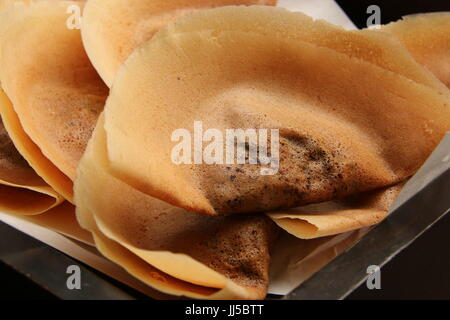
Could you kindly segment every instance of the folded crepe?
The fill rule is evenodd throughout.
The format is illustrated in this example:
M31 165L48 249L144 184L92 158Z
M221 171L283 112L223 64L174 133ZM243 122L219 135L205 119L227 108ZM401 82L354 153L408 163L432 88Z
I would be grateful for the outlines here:
M300 239L311 239L334 235L371 226L380 223L387 215L388 211L400 192L403 184L398 185L348 197L343 199L318 203L279 212L268 213L268 216L274 220L281 228Z
M19 151L30 150L42 156L32 158L44 160L44 162L34 163L36 168L41 168L45 171L48 164L36 146L23 132L16 117L10 117L12 106L4 92L0 88L0 115L10 120L7 127L0 118L0 212L14 215L22 219L58 232L85 243L94 245L91 234L80 227L75 218L75 207L68 202L42 179L22 156ZM15 147L7 132L13 129L21 135Z
M224 8L196 14L195 19L179 19L159 32L155 37L164 37L168 34L172 34L210 29L216 32L233 31L265 34L267 30L281 38L285 39L305 41L321 47L325 47L347 55L353 58L364 60L385 69L402 75L420 83L446 91L444 86L431 72L419 67L418 63L412 59L407 49L396 39L392 36L371 30L354 30L348 31L339 26L334 25L323 20L316 20L300 12L289 12L281 8L254 7L248 10L242 10L234 8Z
M436 13L420 14L403 17L403 19L389 24L382 27L381 31L389 33L397 38L411 53L418 63L423 65L437 76L446 86L450 88L450 12L443 12L441 13Z
M16 149L8 134L3 122L0 117L0 212L24 215L34 215L43 213L63 202L63 198L60 196L38 176ZM8 103L7 98L0 88L0 105Z
M87 52L93 64L106 84L111 87L115 75L120 66L132 52L137 47L151 38L161 28L180 17L190 13L216 7L234 5L275 5L277 0L148 0L89 0L83 13L82 34L84 44Z
M2 113L5 124L11 126L10 135L12 140L23 147L20 151L23 156L43 179L60 194L72 202L72 182L75 178L76 168L104 104L108 90L90 63L82 44L80 30L70 29L65 25L69 16L67 7L78 3L71 1L40 1L27 4L18 2L6 8L2 13L0 24L0 79L4 90L12 102L12 108L8 107L3 108Z
M189 212L153 198L138 191L110 175L107 170L106 138L101 118L80 165L75 186L75 195L79 224L92 232L98 249L106 256L123 267L133 275L147 284L165 293L196 298L219 299L261 299L266 295L268 283L269 249L277 234L275 224L263 215L256 216L248 215L228 217L210 217ZM97 190L103 190L100 194Z
M17 150L9 136L6 128L0 118L0 212L26 216L37 215L44 213L60 204L64 199L47 184L33 169ZM1 111L10 105L10 101L1 88L0 89L0 115L4 114ZM2 0L0 3L0 11L18 1L16 0Z
M75 188L75 197L77 204L77 215L80 225L92 232L98 250L111 260L123 267L131 274L150 286L167 294L207 299L260 299L265 296L267 289L269 261L269 252L277 233L273 226L261 215L237 215L225 217L210 217L189 212L172 206L142 193L110 175L106 169L108 165L104 124L102 116L79 167ZM360 208L365 208L364 214L371 216L370 209L384 210L382 203L389 203L395 196L397 187L393 187L380 198L374 194L358 196L345 200L347 206L356 212ZM299 236L295 229L286 228L281 221L275 220L279 225L295 235ZM358 226L353 225L354 229L369 225L364 219ZM333 214L322 210L325 218ZM350 219L346 216L340 225L344 224ZM307 252L308 244L300 245ZM97 194L96 189L105 191ZM331 222L340 221L339 217Z
M75 206L66 201L40 214L32 215L25 215L19 211L19 214L13 214L14 218L26 221L64 235L69 238L81 242L90 246L95 246L95 244L91 233L85 229L81 228L77 220L75 212Z
M354 41L348 35L347 50L355 44L353 55L336 46L332 38L338 31L321 22L322 32L328 32L330 39L315 43L300 26L290 29L290 22L301 16L281 9L265 7L226 7L192 14L177 21L134 52L118 72L105 108L105 124L109 172L124 182L145 193L182 208L211 215L267 211L300 206L327 201L396 184L412 175L426 159L450 127L449 91L431 73L425 70L407 54L389 55L390 45L379 43L377 56L359 53L371 40L362 36ZM279 161L253 164L239 164L233 153L229 163L225 158L225 135L229 129L266 130L266 150L266 158L270 158L268 149L276 150L276 137L267 133L279 130ZM248 138L239 146L246 151L254 148L254 139ZM398 42L378 32L383 39L391 39L392 46L400 50ZM305 28L315 24L304 19ZM211 162L202 163L202 155ZM246 28L257 23L258 28ZM203 25L207 21L216 26ZM268 24L268 15L274 21Z

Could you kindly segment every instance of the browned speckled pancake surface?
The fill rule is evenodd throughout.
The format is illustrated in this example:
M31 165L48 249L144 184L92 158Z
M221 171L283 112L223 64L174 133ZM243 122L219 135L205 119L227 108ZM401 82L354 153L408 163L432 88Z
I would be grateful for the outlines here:
M75 186L75 195L78 205L77 212L80 223L95 233L100 233L132 251L136 256L132 260L136 262L139 257L152 266L181 280L206 287L221 289L230 285L211 273L212 269L242 288L237 298L263 298L267 291L268 282L269 250L277 234L274 223L263 215L255 216L210 217L190 212L173 206L144 194L113 177L106 170L105 135L100 121L93 139L80 165ZM175 256L177 254L187 255L204 266L196 265L192 260ZM115 261L125 267L129 261L124 259ZM191 297L193 292L186 290L182 293ZM154 285L150 277L144 280L150 285ZM171 285L169 280L162 290L166 290ZM97 224L99 231L91 225ZM100 194L95 190L104 190ZM232 297L228 292L226 298ZM204 272L198 271L205 267Z
M281 9L266 7L227 7L192 14L164 31L132 54L118 74L105 108L105 124L110 172L123 181L148 194L183 208L212 215L275 210L326 201L395 184L414 174L450 128L450 96L448 90L430 73L426 71L407 53L400 59L387 55L378 56L384 63L375 63L370 58L355 57L341 50L292 37L280 38L280 30L263 23L255 32L245 29L246 25L273 11L275 20L299 15ZM224 135L228 129L280 129L280 167L275 175L261 175L260 165L194 164L175 164L171 156L176 143L171 140L174 131L186 128L194 137L193 128L195 121L201 121L204 129L217 129ZM202 28L197 20L206 21L211 14L218 22L214 28ZM234 18L242 21L242 29L229 27L225 22ZM409 73L392 72L408 65ZM413 75L427 75L428 82ZM401 65L390 69L386 66L394 63ZM321 26L325 31L332 27Z

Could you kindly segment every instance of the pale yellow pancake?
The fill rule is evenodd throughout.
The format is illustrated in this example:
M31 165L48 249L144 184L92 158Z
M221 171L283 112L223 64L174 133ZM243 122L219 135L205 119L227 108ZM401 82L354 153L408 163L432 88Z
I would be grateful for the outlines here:
M21 156L24 157L40 178L41 177L45 177L45 181L55 193L61 195L60 197L73 201L73 182L57 168L48 158L44 156L42 152L39 148L24 131L12 104L4 92L0 89L0 113L3 119L6 128L10 135L10 137Z
M300 12L290 12L281 8L254 7L249 10L238 10L231 7L196 14L195 19L179 19L159 32L155 37L166 37L166 34L175 34L195 31L208 30L218 33L225 31L233 31L265 34L269 30L281 39L300 40L314 44L320 47L325 47L347 55L353 58L367 61L387 70L394 72L418 82L435 88L439 90L445 90L445 86L428 70L418 67L418 63L412 59L410 53L395 37L372 30L353 30L349 31L323 20L316 20Z
M437 76L446 86L450 88L450 12L437 13L419 14L405 17L401 20L382 27L381 31L389 33L397 38L411 53L418 63L423 65Z
M107 96L108 90L90 63L84 50L79 30L66 27L69 15L66 11L69 6L78 3L67 1L40 1L32 4L16 3L3 11L2 16L7 18L0 20L0 47L2 48L0 58L0 77L4 90L12 102L14 111L21 128L42 153L53 165L52 177L39 173L48 184L71 201L71 187L67 188L67 180L74 180L77 166ZM35 153L25 149L24 157L32 164ZM22 133L15 130L10 133L13 140ZM53 176L59 174L59 179Z
M389 210L395 199L400 192L403 184L352 196L343 199L308 205L306 206L268 214L281 228L298 238L305 239L311 239L334 235L371 226L379 223L386 217Z
M7 132L0 117L0 212L3 212L22 215L34 215L43 213L56 206L64 200L60 196L41 179L29 165L16 149ZM0 104L2 103L0 97Z
M275 5L277 0L107 0L88 0L83 15L82 33L84 45L93 64L107 85L111 86L116 73L120 66L137 47L151 38L158 30L182 16L198 11L216 7L234 5Z

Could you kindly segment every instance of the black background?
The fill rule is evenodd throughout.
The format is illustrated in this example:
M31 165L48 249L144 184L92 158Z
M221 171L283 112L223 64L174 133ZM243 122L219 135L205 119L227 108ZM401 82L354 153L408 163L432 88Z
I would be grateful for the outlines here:
M358 28L365 28L368 16L367 11L368 6L373 5L378 5L381 10L381 20L383 24L398 20L403 16L410 14L429 12L450 11L450 0L386 0L382 1L376 0L335 0L344 10Z

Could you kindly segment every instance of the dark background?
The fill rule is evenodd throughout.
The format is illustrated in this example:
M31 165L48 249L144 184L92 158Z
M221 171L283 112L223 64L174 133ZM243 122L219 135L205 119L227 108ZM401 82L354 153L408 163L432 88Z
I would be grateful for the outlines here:
M381 269L381 282L382 290L368 290L364 284L351 294L347 299L450 299L450 216L447 215L411 245L403 251L385 266ZM359 28L365 27L368 16L366 10L369 5L378 5L381 9L381 18L383 24L400 19L404 15L423 12L450 11L450 0L389 0L383 1L367 0L338 0L336 1ZM56 299L56 297L0 261L0 298L19 299Z
M430 229L381 269L381 290L368 290L365 284L361 286L350 295L347 299L443 299L450 300L450 251L448 247L450 243L450 216L448 213L444 218Z
M370 15L366 13L368 7L371 5L378 5L381 10L381 18L382 24L384 24L398 20L403 16L410 14L429 12L450 11L450 0L384 0L379 1L375 0L335 0L344 10L358 28L365 28L367 19Z

